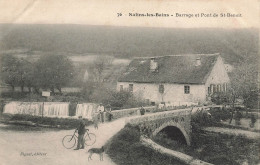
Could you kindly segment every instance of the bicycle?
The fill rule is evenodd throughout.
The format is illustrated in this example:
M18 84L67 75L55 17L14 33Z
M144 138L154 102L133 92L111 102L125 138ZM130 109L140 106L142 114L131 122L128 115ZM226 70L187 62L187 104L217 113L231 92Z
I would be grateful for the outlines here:
M76 144L78 137L76 134L77 130L75 130L73 135L68 135L64 136L63 140L62 141L63 146L68 149L69 149L73 148ZM86 129L86 135L84 137L85 145L89 146L93 145L96 141L96 135L93 133L89 133L89 131L88 133L89 129Z

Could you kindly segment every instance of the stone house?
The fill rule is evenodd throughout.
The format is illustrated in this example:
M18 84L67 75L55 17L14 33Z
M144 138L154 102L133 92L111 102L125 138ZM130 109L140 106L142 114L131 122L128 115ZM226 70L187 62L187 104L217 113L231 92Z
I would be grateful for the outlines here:
M215 92L225 92L230 81L222 59L220 54L191 54L187 55L173 55L154 57L136 58L132 60L124 72L118 80L117 85L117 91L128 90L141 99L143 99L152 104L164 103L171 104L175 106L182 105L187 105L203 103L209 100L211 95Z

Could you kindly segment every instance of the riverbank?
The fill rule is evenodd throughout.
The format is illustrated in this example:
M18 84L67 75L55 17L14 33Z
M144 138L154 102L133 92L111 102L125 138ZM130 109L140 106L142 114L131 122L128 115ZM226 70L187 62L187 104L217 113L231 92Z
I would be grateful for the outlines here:
M207 162L217 165L238 165L242 164L246 162L251 165L255 165L259 163L258 153L260 152L258 147L260 143L257 139L254 140L248 139L243 136L227 135L223 134L211 133L207 133L201 130L192 133L192 142L191 146L187 146L179 143L170 137L157 135L153 140L163 147L189 155L195 159L201 160ZM178 165L183 163L168 155L162 154L156 151L146 147L139 141L141 136L138 128L133 127L128 125L115 136L112 139L107 145L107 153L112 160L118 165L129 164L139 164L148 165L152 164L156 165L161 164L173 164Z

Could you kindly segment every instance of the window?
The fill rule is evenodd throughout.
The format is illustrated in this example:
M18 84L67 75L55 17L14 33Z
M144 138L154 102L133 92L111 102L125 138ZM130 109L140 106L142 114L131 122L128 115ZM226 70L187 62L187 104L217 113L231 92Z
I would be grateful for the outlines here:
M228 83L223 84L225 85L225 92L227 92L229 87L228 84Z
M220 92L219 85L216 85L216 89L217 91L215 92Z
M133 84L129 84L129 92L133 92Z
M159 93L163 94L164 92L164 85L159 85Z
M216 85L213 84L213 93L217 92L216 91Z
M225 84L222 84L223 93L224 92L226 92Z
M214 93L214 90L213 92L214 88L214 85L212 83L210 86L210 94Z
M190 92L190 86L184 86L184 92L185 94L189 94Z
M211 94L211 89L212 88L208 87L208 94Z
M123 85L120 85L120 92L124 91L123 90Z

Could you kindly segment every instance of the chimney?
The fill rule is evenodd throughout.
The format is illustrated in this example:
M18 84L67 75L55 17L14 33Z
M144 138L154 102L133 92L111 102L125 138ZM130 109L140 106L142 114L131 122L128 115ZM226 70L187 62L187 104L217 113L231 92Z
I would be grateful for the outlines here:
M155 60L155 58L151 58L150 63L150 71L153 72L157 71L158 69L158 64Z
M197 58L196 59L196 66L200 66L201 64L201 58L199 57Z

